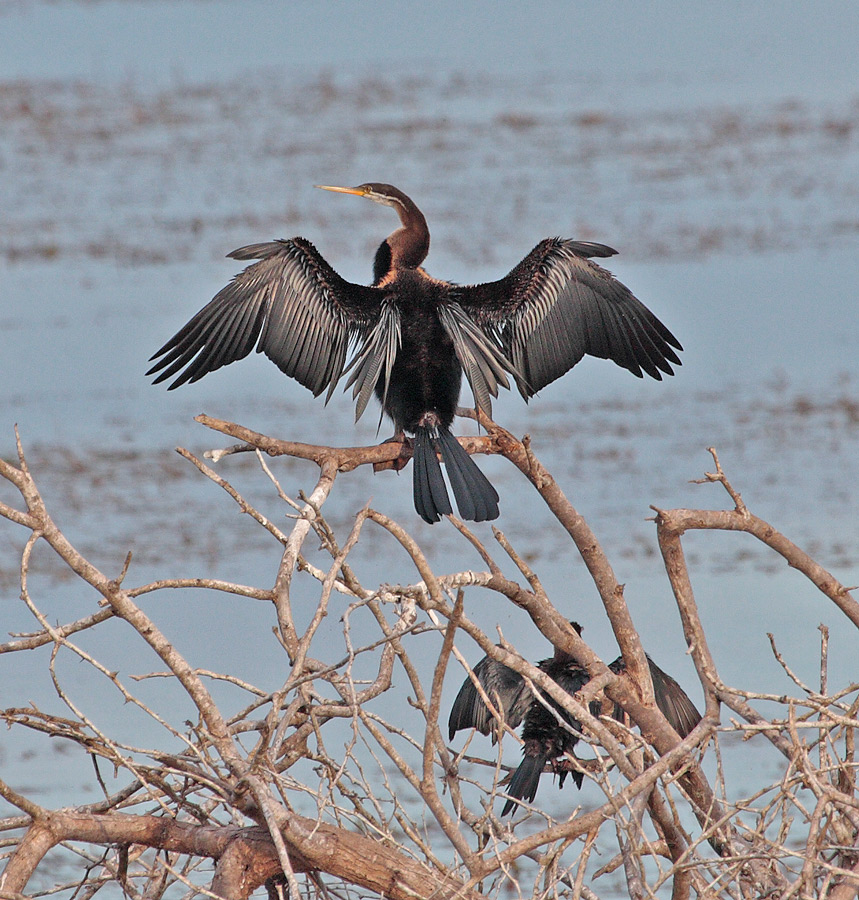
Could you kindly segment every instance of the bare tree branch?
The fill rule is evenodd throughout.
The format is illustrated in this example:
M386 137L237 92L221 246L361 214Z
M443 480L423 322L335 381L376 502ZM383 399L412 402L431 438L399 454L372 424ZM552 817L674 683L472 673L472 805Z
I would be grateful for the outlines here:
M0 897L21 897L50 850L71 854L84 873L64 894L91 898L104 884L117 883L132 900L158 900L174 885L209 896L246 898L263 883L274 897L303 893L334 900L348 891L403 900L498 897L512 890L542 899L569 890L575 896L596 897L584 882L623 865L630 897L651 897L670 884L672 897L854 896L859 885L859 806L855 752L859 684L830 687L826 628L822 628L820 685L805 684L789 656L772 645L788 688L783 696L724 684L698 612L681 539L691 529L747 530L802 571L856 624L858 607L847 588L750 511L719 465L704 480L721 483L734 503L731 511L657 510L656 532L688 646L706 697L706 718L682 741L655 704L649 667L613 567L588 525L535 455L531 445L482 417L485 436L460 440L469 451L503 455L526 476L584 559L632 677L617 676L570 626L524 557L498 529L490 551L466 525L450 517L469 551L476 550L486 569L437 572L407 528L366 506L341 538L322 514L338 475L362 465L398 469L411 457L408 443L342 449L278 441L231 423L199 416L201 423L256 450L266 482L287 511L286 527L260 512L226 478L185 450L179 452L246 514L241 520L277 541L271 586L242 585L214 578L175 578L128 586L131 557L119 561L112 579L74 548L50 517L17 439L17 465L0 459L0 476L20 493L23 508L0 503L0 515L29 533L20 555L21 598L38 625L0 645L0 658L50 645L44 665L68 711L66 719L23 702L0 711L8 726L69 742L91 756L103 796L97 804L53 810L33 800L28 789L0 781L0 797L17 812L0 822L10 852L0 881ZM499 819L493 808L509 767L501 746L491 757L448 750L441 731L451 654L472 674L457 643L465 636L491 658L523 676L537 703L549 698L577 719L594 758L558 761L558 769L575 767L603 793L595 805L590 792L560 820L532 805L512 822ZM232 672L193 667L138 598L177 588L211 590L273 605L273 621L289 667L277 681L256 685ZM113 618L123 619L123 639L146 642L165 669L131 678L175 681L199 715L183 734L159 710L147 708L76 634L91 634ZM488 634L466 614L466 595L475 589L525 610L539 631L586 669L590 680L572 697L500 635ZM130 746L116 739L76 697L57 662L68 652L89 665L102 681L161 725L171 748ZM45 544L92 590L92 612L57 625L29 576L32 557ZM722 731L747 738L762 736L781 753L782 769L769 781L759 774L754 793L740 799L720 763L723 752L744 752L721 742ZM407 556L418 576L413 585L363 585L361 544L374 525L381 531L371 539ZM311 492L290 497L267 467L261 453L305 459L318 468ZM226 682L245 694L244 708L223 714L207 685ZM418 718L418 727L387 718L376 700L388 692ZM589 703L604 696L621 706L638 733L611 718L592 715ZM299 578L316 589L312 606L294 607L293 588ZM97 760L108 760L127 783L110 794ZM338 611L343 647L335 648L323 626ZM518 581L508 578L492 554L500 552L515 564ZM740 718L716 731L723 703ZM612 861L596 870L593 852L604 852L613 846ZM717 780L713 788L701 763L715 757ZM302 550L312 530L319 550ZM478 683L478 693L491 709L495 703ZM214 860L214 875L199 860Z

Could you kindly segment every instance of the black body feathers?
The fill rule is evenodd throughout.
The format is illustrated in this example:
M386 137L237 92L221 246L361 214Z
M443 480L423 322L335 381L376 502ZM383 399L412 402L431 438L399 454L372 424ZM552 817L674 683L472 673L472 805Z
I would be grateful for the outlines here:
M535 798L540 776L546 765L572 752L580 737L580 724L570 713L563 709L552 699L541 692L540 699L534 698L526 713L522 733L523 743L523 760L513 775L507 789L509 797L502 810L502 817L513 810L516 798L532 802ZM586 670L579 666L569 656L557 651L554 658L540 662L538 667L568 693L573 695L588 682L589 677ZM583 777L582 772L572 771L571 776L577 787L581 788ZM568 770L563 768L558 770L560 788L563 784ZM593 703L592 714L599 715L598 703Z

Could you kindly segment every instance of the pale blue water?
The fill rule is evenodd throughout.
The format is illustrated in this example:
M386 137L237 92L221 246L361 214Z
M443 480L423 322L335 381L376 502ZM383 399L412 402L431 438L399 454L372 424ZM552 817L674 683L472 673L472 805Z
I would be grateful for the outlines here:
M200 410L297 440L350 444L376 441L374 415L353 426L353 404L339 394L327 408L256 356L171 394L142 377L148 357L239 268L225 253L250 241L303 233L350 279L368 281L372 251L394 225L390 211L313 190L312 184L391 180L412 194L427 214L434 240L428 270L461 282L496 278L550 233L604 241L621 251L608 266L669 324L684 344L683 368L664 384L637 380L606 362L587 360L526 407L517 395L500 399L495 418L516 433L531 432L535 448L605 544L653 657L690 686L695 683L656 548L649 505L724 507L720 488L688 484L712 466L706 447L713 445L748 503L851 585L859 582L859 431L856 350L859 339L859 21L849 4L541 4L535 8L445 4L325 6L183 2L17 3L0 6L0 448L9 457L16 422L52 512L70 538L108 572L118 573L128 549L135 551L129 581L203 574L265 586L274 577L279 549L171 450L179 443L199 452L226 443L191 421ZM714 654L726 681L767 690L791 689L769 654L766 632L772 630L792 665L814 683L820 621L832 626L833 682L855 680L856 634L803 578L743 535L694 535L686 548ZM271 688L285 677L267 605L179 592L146 603L197 666L232 669ZM592 587L563 535L510 466L495 458L480 463L502 494L501 528L537 570L555 602L586 625L586 637L609 659L617 655ZM342 534L367 499L411 528L441 571L481 565L449 527L426 528L412 513L410 474L343 475L326 512ZM79 701L134 742L167 740L100 689L83 665L63 656L59 665ZM57 710L42 653L0 657L0 706L35 700ZM92 610L92 596L57 574L44 553L34 585L47 612L59 622ZM17 528L0 525L0 612L5 632L34 627L17 597ZM546 654L545 643L520 613L475 593L471 613L490 629L498 622L533 659ZM377 532L367 531L359 567L365 583L417 579L411 567ZM116 623L89 647L126 676L158 666ZM12 731L1 738L0 765L18 785L34 777L25 752L50 753L43 743ZM284 514L250 461L231 458L218 468L274 517ZM86 763L72 776L40 785L46 803L92 798L93 781ZM312 488L312 466L273 463L290 493ZM134 688L154 702L174 694L158 681ZM571 803L547 784L540 795L548 803ZM341 655L336 614L330 624L332 655ZM238 616L244 624L240 639L222 624ZM176 725L192 713L180 703Z

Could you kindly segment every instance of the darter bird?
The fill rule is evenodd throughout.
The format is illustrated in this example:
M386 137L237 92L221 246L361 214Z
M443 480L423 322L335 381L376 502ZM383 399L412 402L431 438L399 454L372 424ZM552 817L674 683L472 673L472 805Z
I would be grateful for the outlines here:
M461 518L480 522L498 517L498 493L451 432L464 372L478 409L491 416L491 401L512 377L525 401L570 369L586 354L615 361L638 377L672 375L682 346L667 328L627 288L590 258L606 258L617 252L603 244L555 238L543 239L505 278L484 284L460 285L433 278L421 267L429 251L430 235L424 215L406 194L389 184L366 183L354 188L318 185L325 190L356 195L393 208L402 223L376 250L372 286L357 285L342 278L310 242L302 237L248 245L228 254L236 260L254 260L152 356L148 375L158 373L155 384L174 377L170 390L247 356L254 347L316 396L327 390L326 402L346 372L359 419L374 392L395 427L394 441L413 435L415 509L430 524L453 512L437 454L445 464Z
M572 752L579 739L580 723L552 699L540 692L549 709L534 694L523 677L502 663L485 655L471 671L508 728L515 728L523 721L523 759L506 789L510 798L534 800L541 774L549 763L559 774L559 786L563 786L568 769L555 765L555 761ZM656 704L667 720L681 737L686 737L701 720L699 712L678 683L647 656ZM452 707L448 723L450 740L458 730L473 728L497 741L501 723L496 721L470 676L464 680ZM538 663L538 667L570 694L576 694L590 679L589 673L568 654L556 648L554 656ZM626 673L626 664L621 656L607 667L618 676ZM590 705L591 715L600 716L602 704L596 699ZM584 780L581 772L572 771L571 776L578 788ZM514 800L508 799L501 813L505 815L514 809ZM620 720L623 716L623 710L615 704L612 714ZM581 627L575 621L570 625L581 635Z

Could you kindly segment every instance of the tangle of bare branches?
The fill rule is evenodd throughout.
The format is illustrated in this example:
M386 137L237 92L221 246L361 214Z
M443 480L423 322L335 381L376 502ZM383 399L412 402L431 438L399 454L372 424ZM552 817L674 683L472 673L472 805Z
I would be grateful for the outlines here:
M360 465L400 468L411 455L407 444L338 449L277 440L203 415L197 421L242 443L207 455L214 463L235 452L253 452L287 519L267 517L232 485L227 463L218 470L184 449L179 453L266 534L272 548L271 583L265 587L191 576L129 585L130 558L105 573L82 554L52 520L19 438L16 463L0 459L0 475L21 497L17 505L0 501L0 515L21 528L25 543L19 560L20 597L35 621L33 630L0 643L0 656L41 651L65 716L20 701L0 711L6 725L66 742L91 758L105 796L90 805L47 808L27 789L0 778L0 796L15 812L0 821L3 861L0 898L25 897L53 850L78 874L50 891L85 897L115 883L131 898L161 898L172 892L244 899L264 883L272 896L381 896L399 900L517 896L595 897L610 873L621 872L630 897L853 897L859 887L859 816L855 754L859 685L828 685L825 629L822 634L820 685L804 685L773 643L773 652L795 690L775 697L726 684L708 647L682 545L686 531L724 529L747 532L804 574L853 626L859 626L859 605L850 590L745 505L711 450L717 471L702 480L723 485L733 506L726 510L656 510L656 536L706 703L702 721L683 739L660 711L639 634L612 567L592 530L529 445L482 416L484 436L461 439L469 451L503 455L529 481L585 563L625 661L625 674L611 670L569 623L512 543L496 528L492 547L454 518L464 549L478 552L485 568L435 571L408 528L368 506L358 512L345 534L337 534L322 512L341 475ZM496 814L510 771L501 752L469 740L458 753L446 742L442 687L465 676L464 637L577 719L591 758L558 763L583 770L603 798L555 816L525 803L510 821ZM213 591L270 605L272 625L284 655L283 674L260 686L234 672L196 669L147 599L177 589ZM523 609L547 640L586 670L589 681L574 695L468 616L466 599L478 592ZM161 744L133 745L109 729L76 696L55 662L71 654L159 729ZM34 557L48 548L89 591L89 611L61 623L54 622L31 578ZM163 670L129 680L99 661L88 637L118 620L156 656ZM783 762L776 778L760 775L752 795L739 796L720 763L733 735L769 742ZM414 577L410 584L364 583L359 553L368 528L410 563ZM139 697L137 684L157 678L171 681L195 714L183 725ZM282 455L309 460L318 468L311 490L292 498L275 477L265 458ZM409 724L392 719L378 699L402 693ZM226 711L213 686L227 685L244 699L238 710ZM336 609L343 642L334 649L321 626ZM605 697L626 716L595 715L590 702ZM110 793L99 766L109 767L120 787ZM306 552L311 534L321 550Z

